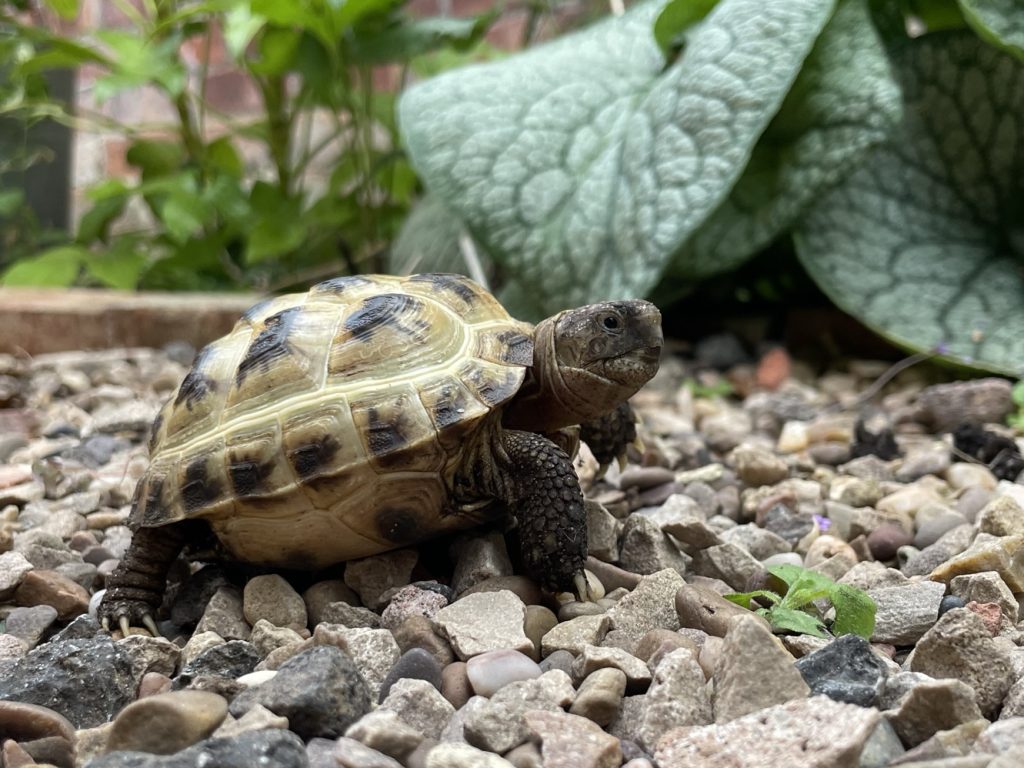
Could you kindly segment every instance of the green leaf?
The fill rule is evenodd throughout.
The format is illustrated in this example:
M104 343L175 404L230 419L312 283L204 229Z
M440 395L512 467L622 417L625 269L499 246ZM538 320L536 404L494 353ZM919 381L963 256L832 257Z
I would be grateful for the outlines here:
M1012 398L1014 403L1018 406L1024 407L1024 381L1019 381L1013 386L1012 393Z
M10 216L17 212L24 202L24 192L20 189L8 189L4 190L0 190L0 217Z
M725 599L749 610L753 607L752 601L757 598L763 598L774 604L778 603L781 599L779 595L769 590L755 590L750 592L740 593L729 593L722 595Z
M89 253L84 257L84 264L87 274L106 286L122 290L130 290L135 288L148 262L147 258L134 238L118 238L110 248L103 252Z
M676 286L735 268L767 245L792 225L809 205L853 170L869 150L887 139L900 119L902 106L900 90L893 78L886 53L874 29L864 0L844 0L822 33L790 93L755 148L745 171L727 198L674 259L665 281Z
M46 4L60 16L64 19L71 20L76 18L79 10L79 5L77 0L46 0Z
M250 70L257 74L267 76L281 75L293 68L296 53L302 34L296 30L271 26L267 26L260 37L257 44L258 58L250 59L247 65Z
M497 10L475 17L468 18L432 17L421 19L403 19L378 31L364 31L352 39L352 54L355 62L371 65L405 61L439 48L448 48L464 52L481 40L498 15Z
M815 636L824 638L828 636L824 629L823 623L817 618L803 611L793 609L778 605L768 610L767 618L774 629Z
M209 143L206 148L206 160L210 167L230 176L241 178L244 171L244 165L236 149L230 136L223 136Z
M284 198L278 188L264 182L257 182L253 188L250 199L256 221L248 236L245 260L250 265L259 263L294 250L302 244L306 236L306 226L302 217L301 202L296 198Z
M910 40L892 54L905 93L905 117L891 140L871 153L864 165L812 210L795 234L799 257L819 286L841 307L896 342L920 350L940 349L959 363L1006 373L1021 372L1024 358L1024 280L1020 267L1024 254L1024 210L1019 182L1024 174L1024 127L1018 102L1024 87L1024 63L988 46L969 33L943 33Z
M962 29L965 25L965 21L956 0L905 0L907 14L911 16L930 33L946 30Z
M49 249L33 257L19 261L7 270L0 279L0 284L8 287L17 286L66 287L74 283L80 270L83 259L88 255L88 251L80 246L68 245Z
M337 9L334 14L335 21L340 31L353 26L368 16L384 14L402 5L402 0L344 0L337 4Z
M998 46L1019 58L1024 59L1024 8L1019 0L959 0L960 8L967 22L979 36L991 44Z
M161 177L178 171L183 164L185 155L183 148L178 142L152 139L138 139L129 146L126 155L127 162L141 170L144 179Z
M186 80L185 68L177 53L182 40L176 35L157 42L128 30L100 30L97 35L112 51L111 72L97 79L95 86L95 96L101 103L121 90L146 85L160 86L171 98L178 96L183 90Z
M691 27L702 20L718 2L718 0L669 0L658 15L655 21L653 29L655 40L663 52L667 55L672 54L682 48L684 37Z
M793 582L789 584L789 588L782 600L781 605L791 609L799 609L821 598L826 597L834 586L834 582L829 578L821 573L803 568L803 573Z
M769 565L767 569L769 573L777 578L785 584L787 588L791 588L809 574L811 574L811 578L816 578L826 580L818 583L831 584L832 582L823 575L809 570L801 566L786 564Z
M400 125L413 163L429 189L458 215L482 244L532 298L535 317L587 301L644 294L656 282L668 260L726 196L747 163L754 144L782 102L834 5L833 0L799 0L767 4L757 0L722 0L694 32L682 56L668 68L652 34L653 21L664 2L652 0L585 30L500 61L449 72L407 90L400 102Z
M233 8L225 14L223 22L224 28L223 34L227 49L236 60L241 59L248 46L266 22L265 18L253 14L248 5L243 3Z
M416 272L454 272L466 274L468 268L458 241L465 233L465 228L461 221L437 199L428 195L410 212L388 255L388 270L397 274L410 274Z
M874 631L876 612L876 605L866 592L852 586L844 584L835 584L828 595L835 609L835 620L832 626L832 633L837 636L845 634L855 634L869 640Z

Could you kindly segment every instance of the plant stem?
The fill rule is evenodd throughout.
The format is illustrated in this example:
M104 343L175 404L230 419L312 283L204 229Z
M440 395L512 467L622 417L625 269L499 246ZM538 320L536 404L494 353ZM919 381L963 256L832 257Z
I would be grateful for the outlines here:
M268 145L277 175L279 188L285 197L290 197L292 189L293 175L289 162L292 120L285 107L285 82L283 77L276 76L258 80L267 115Z

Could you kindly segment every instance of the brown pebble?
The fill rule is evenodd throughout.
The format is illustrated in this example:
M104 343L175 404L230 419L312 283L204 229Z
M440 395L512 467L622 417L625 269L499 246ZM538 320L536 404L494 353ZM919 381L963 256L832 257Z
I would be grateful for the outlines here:
M179 690L137 700L123 709L115 718L108 742L108 751L133 750L159 754L172 754L208 737L226 717L228 708L227 700L217 694L194 690Z
M53 765L59 768L73 768L75 764L75 750L72 742L64 738L56 736L52 736L28 741L22 741L18 744L31 756L35 764Z
M442 669L441 680L441 694L457 709L461 708L474 693L468 676L466 663L461 661L454 661Z
M623 569L611 564L599 560L593 556L589 556L586 561L585 567L593 573L605 588L606 593L619 588L630 590L634 589L639 583L643 576Z
M21 741L28 741L53 736L58 736L72 742L75 737L75 727L63 716L51 709L39 705L10 701L0 701L0 733L5 737Z
M505 754L503 757L516 768L544 768L544 762L539 747L531 742L527 742L514 748Z
M36 762L29 753L25 750L14 740L9 739L3 742L2 752L0 750L0 763L7 768L21 768L36 765Z
M665 643L670 643L674 648L686 647L693 651L695 656L699 650L696 643L675 631L663 628L659 628L650 631L640 638L635 647L634 655L647 663L655 653L662 648Z
M727 600L715 592L692 585L681 586L675 596L675 606L681 626L700 629L715 637L725 637L736 617L754 616L768 628L767 621L748 610Z
M541 638L558 623L558 619L549 608L538 605L527 605L524 622L524 632L534 645L534 651L530 655L535 662L540 660Z
M171 689L172 681L168 676L158 672L147 672L143 676L140 682L138 692L138 698L142 698L167 692Z
M442 668L453 662L455 658L454 652L447 640L438 634L431 619L421 615L412 615L403 621L398 627L393 630L393 635L402 653L414 648L420 648L431 654Z
M1003 615L1001 607L995 603L980 603L975 601L971 601L966 604L966 609L978 615L982 620L986 628L992 636L998 635L1002 624Z
M59 619L67 621L88 611L89 593L85 588L58 572L44 569L40 569L27 572L14 595L15 602L22 606L48 605L57 610Z
M867 540L868 547L872 555L876 560L883 561L891 560L896 557L897 551L902 547L913 542L913 536L901 526L891 523L883 523L876 528L868 535Z

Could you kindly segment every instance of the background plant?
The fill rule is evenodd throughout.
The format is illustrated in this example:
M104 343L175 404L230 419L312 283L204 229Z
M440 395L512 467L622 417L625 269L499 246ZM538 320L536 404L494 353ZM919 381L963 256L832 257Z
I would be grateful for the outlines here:
M958 362L1010 373L1024 361L1024 296L1021 188L1024 129L1024 64L1020 62L1024 8L1012 3L900 3L883 0L799 0L765 3L755 0L650 0L633 5L625 14L508 59L446 73L407 90L400 105L402 131L412 160L433 199L434 220L409 219L432 232L468 231L504 281L503 298L520 313L533 318L581 301L639 294L680 297L711 275L733 269L779 240L793 240L803 266L837 304L903 346L941 352ZM441 243L445 254L453 250L442 238L404 236L403 242Z
M87 191L91 207L76 225L72 240L19 260L3 274L5 285L95 283L117 287L278 289L325 275L381 269L384 249L396 233L417 188L417 180L400 149L394 118L394 90L374 87L382 67L391 66L400 80L413 65L437 69L438 52L450 53L449 62L477 45L496 13L465 19L413 18L400 0L355 0L345 3L298 0L207 0L203 2L148 1L116 3L130 24L124 29L98 31L81 39L26 20L13 5L0 6L1 45L18 53L10 57L12 81L21 89L6 100L23 115L55 114L84 130L115 132L128 138L127 160L140 174L137 182L109 177ZM173 124L132 126L83 112L75 117L30 86L47 69L84 66L101 70L95 89L100 101L141 86L155 89L177 115ZM220 35L236 67L257 88L263 109L252 118L242 118L217 111L205 90L211 46ZM149 215L148 225L129 232L114 226L131 206L142 206ZM78 14L77 0L50 0L51 10L68 19ZM198 51L199 67L189 67L184 50ZM254 173L250 157L266 157L266 168Z

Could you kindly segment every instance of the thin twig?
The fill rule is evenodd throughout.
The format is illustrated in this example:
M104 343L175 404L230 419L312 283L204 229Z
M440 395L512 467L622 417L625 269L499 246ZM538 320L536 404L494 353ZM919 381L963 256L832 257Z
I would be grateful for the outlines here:
M459 243L460 251L466 264L470 277L485 289L489 291L488 281L483 268L474 242L470 236L464 232L459 236Z

